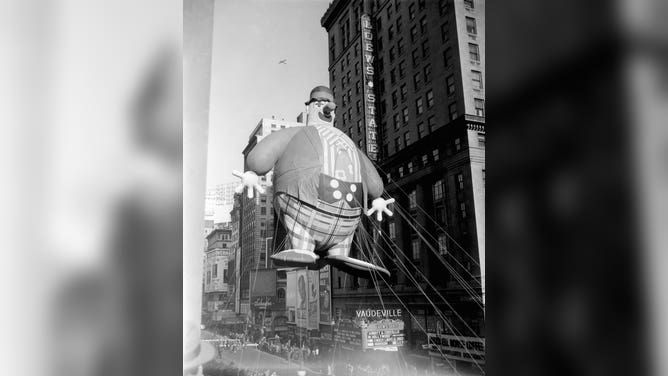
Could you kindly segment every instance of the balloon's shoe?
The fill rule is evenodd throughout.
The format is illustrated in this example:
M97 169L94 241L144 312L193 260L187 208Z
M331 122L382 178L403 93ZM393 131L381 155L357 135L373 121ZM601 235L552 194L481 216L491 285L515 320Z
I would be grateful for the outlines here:
M324 257L325 262L349 273L359 276L367 276L376 273L383 273L386 277L390 277L390 272L386 269L382 267L357 259L342 255L329 255Z
M294 249L282 251L271 256L271 259L275 261L276 264L283 266L299 267L310 266L315 266L317 262L320 257L312 251Z

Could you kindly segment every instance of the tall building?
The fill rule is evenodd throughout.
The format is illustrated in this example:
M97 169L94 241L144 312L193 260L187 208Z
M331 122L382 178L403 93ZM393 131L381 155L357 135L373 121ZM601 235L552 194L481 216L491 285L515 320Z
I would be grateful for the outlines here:
M231 236L232 240L230 244L230 256L228 264L228 273L229 277L228 292L230 297L234 299L234 312L238 314L240 311L240 289L238 288L240 275L238 272L240 268L241 255L240 254L240 227L241 221L240 215L241 195L236 193L233 197L233 207L230 213L231 222L230 220Z
M228 288L229 276L228 265L232 240L232 230L229 225L220 225L213 229L206 237L208 245L205 255L204 266L204 303L206 311L213 314L220 310L231 310L233 301L229 295ZM212 318L215 320L215 314Z
M277 238L273 207L273 196L271 187L271 173L261 177L261 184L269 187L264 194L255 194L253 198L249 199L244 191L240 198L240 225L239 229L240 243L239 273L240 313L250 313L250 270L272 267L271 261L267 255L267 249L273 249L273 240ZM244 161L258 142L271 133L288 127L303 126L302 123L277 119L273 118L262 118L249 136L248 144L243 151Z
M377 287L387 285L354 278L335 269L332 273L332 302L336 317L352 317L359 308L395 308L404 310L406 348L418 349L427 342L427 333L445 332L474 337L483 337L484 234L485 114L484 75L485 69L484 0L401 1L397 0L334 0L320 21L328 33L330 83L337 105L335 126L345 132L374 160L385 183L387 195L397 200L394 216L383 221L382 228L389 240L387 244L377 238L374 250L391 272L390 289Z
M232 209L234 200L235 189L238 185L238 183L233 182L231 183L218 184L208 188L206 192L205 211L205 218L214 221L215 223L230 222L229 214Z

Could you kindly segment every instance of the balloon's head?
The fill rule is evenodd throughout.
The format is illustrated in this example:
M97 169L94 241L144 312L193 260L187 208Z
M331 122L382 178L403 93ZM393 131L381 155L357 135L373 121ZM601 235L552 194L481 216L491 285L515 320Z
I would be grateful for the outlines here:
M311 92L309 100L306 104L308 105L307 120L307 125L326 125L333 126L335 115L334 111L336 107L331 89L325 86L316 86Z

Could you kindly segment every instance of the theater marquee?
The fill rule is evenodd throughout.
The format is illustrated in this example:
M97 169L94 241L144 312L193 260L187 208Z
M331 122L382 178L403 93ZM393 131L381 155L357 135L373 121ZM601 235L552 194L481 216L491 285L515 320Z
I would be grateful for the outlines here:
M366 152L369 158L374 161L378 161L378 147L377 143L378 137L378 129L376 121L376 100L374 92L374 68L373 64L374 60L373 32L369 16L365 14L361 16L362 46L362 70L364 86L363 90L364 94L364 105L366 138Z

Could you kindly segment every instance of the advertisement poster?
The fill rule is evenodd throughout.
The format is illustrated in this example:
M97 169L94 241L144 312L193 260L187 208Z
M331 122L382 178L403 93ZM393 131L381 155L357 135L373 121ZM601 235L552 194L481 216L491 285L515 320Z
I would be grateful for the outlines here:
M308 271L308 321L307 328L312 330L315 329L319 329L319 286L320 272L317 270L313 271Z
M307 270L297 270L296 273L296 321L297 327L306 328L308 323L308 314L307 310L308 304L308 294L307 290L308 286L308 277Z
M325 324L331 324L332 319L331 308L331 274L330 267L331 266L327 265L320 270L319 296L320 304L319 308L320 312L320 323Z
M295 318L294 314L296 306L297 302L297 278L296 271L288 271L286 274L286 310L292 312L293 314L291 317L289 315L289 322L295 322Z

